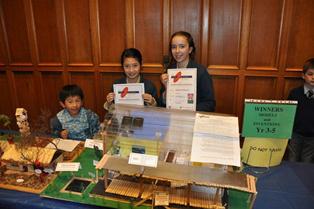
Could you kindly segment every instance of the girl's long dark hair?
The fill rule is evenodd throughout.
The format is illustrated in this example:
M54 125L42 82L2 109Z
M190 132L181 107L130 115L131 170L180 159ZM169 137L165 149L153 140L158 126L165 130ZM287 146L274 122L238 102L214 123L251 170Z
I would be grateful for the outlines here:
M190 59L194 60L196 47L195 46L193 38L190 33L189 33L185 31L178 31L174 33L173 33L170 39L169 46L169 54L170 60L169 65L172 64L176 63L175 59L174 59L172 54L171 47L172 39L176 36L182 36L186 38L188 42L190 48L191 46L192 48L192 52L190 54Z

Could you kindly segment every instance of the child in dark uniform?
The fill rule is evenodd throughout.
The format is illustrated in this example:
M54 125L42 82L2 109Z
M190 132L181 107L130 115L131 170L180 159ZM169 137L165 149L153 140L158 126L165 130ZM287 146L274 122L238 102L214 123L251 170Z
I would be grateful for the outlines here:
M167 68L197 68L197 78L196 111L202 111L213 112L215 109L216 103L214 94L213 83L212 79L207 70L207 68L201 65L194 61L194 56L196 48L192 36L187 32L183 31L179 31L174 33L171 37L169 45L170 63ZM166 107L166 90L168 78L168 73L164 73L160 76L161 82L163 85L160 90L160 97L159 106Z
M301 86L292 90L291 91L288 98L290 100L294 100L298 101L294 124L292 137L289 143L289 160L299 162L314 162L314 93L314 57L305 62L303 69L303 73L302 77L304 80L304 85Z
M156 106L158 100L157 95L157 91L154 85L151 81L146 79L141 75L142 61L142 56L139 50L138 50L134 48L128 48L123 51L121 55L121 64L123 68L125 75L126 76L113 82L116 84L139 83L144 83L145 92L142 96L144 101L144 104L150 106ZM110 106L113 104L115 96L114 92L110 92L106 97L106 101L104 104L104 109L109 110Z

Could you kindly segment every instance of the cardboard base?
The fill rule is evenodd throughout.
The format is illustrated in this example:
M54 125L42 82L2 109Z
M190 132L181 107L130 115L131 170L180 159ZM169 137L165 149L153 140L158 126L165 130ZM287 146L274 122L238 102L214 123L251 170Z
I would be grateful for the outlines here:
M109 194L105 192L104 185L103 181L93 182L85 189L83 193L79 194L66 192L62 192L62 189L71 181L73 177L85 178L86 179L94 180L91 176L91 174L95 174L95 167L92 161L97 159L97 157L94 150L86 148L81 154L75 161L81 163L81 169L77 172L61 172L58 176L41 194L41 196L56 199L58 199L80 203L100 206L107 207L123 209L128 209L132 208L137 209L151 209L151 203L152 202L148 201L142 205L138 206L133 206L141 199L134 198L120 197L116 195ZM245 202L239 207L236 205L232 207L229 207L229 209L249 209L249 205L248 202ZM242 200L242 199L238 197L246 196L244 198L247 196L247 192L237 192L237 197L233 198L233 201ZM185 206L176 206L176 208L188 208ZM244 208L243 204L246 205Z
M40 176L41 175L36 175L35 173L19 171L11 170L6 170L2 173L1 171L0 178L0 188L8 189L10 190L14 190L38 194L42 193L46 188L57 176L58 175L54 173ZM78 157L84 149L84 143L80 143L72 152L65 152L64 155L66 161L72 161ZM44 147L47 145L47 141L43 141L46 143L40 145ZM24 181L22 182L18 182L17 179L21 179L19 181ZM2 163L3 165L6 163Z
M32 193L39 194L47 187L50 182L54 180L57 176L56 174L52 174L45 176L41 177L36 175L33 173L14 171L5 171L3 175L1 176L0 177L0 188L15 190L19 191ZM23 179L23 182L18 182L18 179Z
M59 173L58 177L52 182L50 184L40 195L44 197L69 201L86 204L93 205L115 208L129 209L131 205L129 202L120 202L108 199L106 199L102 196L97 196L89 195L94 188L96 184L94 180L96 172L93 160L97 160L96 152L92 149L86 148L81 154L74 162L80 162L82 168L77 172L63 172ZM71 182L73 178L81 178L88 179L92 182L82 193L70 192L64 192L63 189ZM136 207L136 208L143 209L148 209L151 207L141 207ZM102 175L101 173L98 175Z

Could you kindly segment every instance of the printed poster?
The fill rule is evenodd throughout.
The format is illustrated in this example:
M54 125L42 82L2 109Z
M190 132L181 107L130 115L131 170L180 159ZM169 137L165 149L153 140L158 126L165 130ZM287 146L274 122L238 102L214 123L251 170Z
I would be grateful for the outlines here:
M242 136L247 137L270 138L286 139L291 137L296 109L297 101L273 100L260 100L246 99L245 102L244 117L243 121Z

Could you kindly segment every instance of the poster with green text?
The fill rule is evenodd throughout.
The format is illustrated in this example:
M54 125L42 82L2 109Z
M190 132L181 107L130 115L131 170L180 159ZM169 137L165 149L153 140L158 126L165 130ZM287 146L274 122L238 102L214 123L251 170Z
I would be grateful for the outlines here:
M247 137L275 138L284 139L288 139L291 137L296 109L297 101L275 100L263 100L249 99L245 99L244 119L243 120L242 136Z

